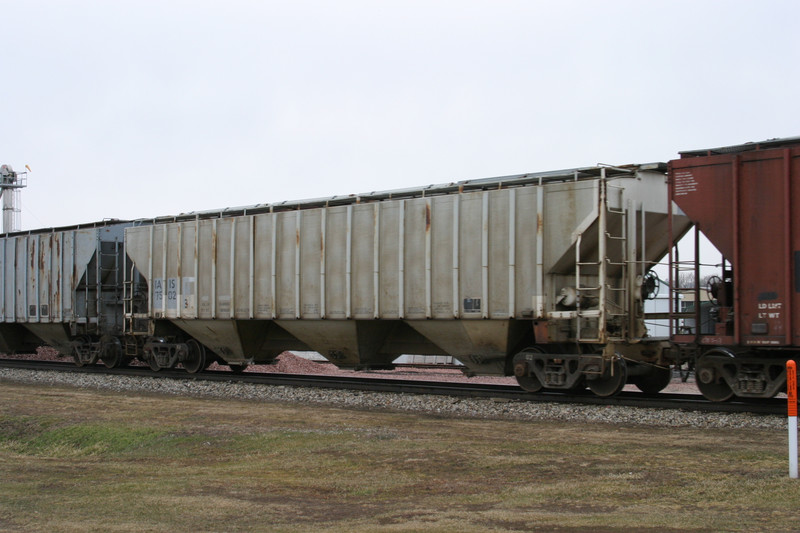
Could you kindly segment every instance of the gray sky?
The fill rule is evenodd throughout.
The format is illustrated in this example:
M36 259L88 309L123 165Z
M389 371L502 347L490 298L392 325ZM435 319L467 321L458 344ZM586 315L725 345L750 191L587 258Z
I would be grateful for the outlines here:
M28 188L22 192L22 228L68 225L108 218L140 218L191 211L406 187L482 177L592 165L666 161L684 150L799 135L800 2L795 1L724 1L358 1L72 1L0 0L0 64L5 79L0 86L0 161L21 170L29 163Z

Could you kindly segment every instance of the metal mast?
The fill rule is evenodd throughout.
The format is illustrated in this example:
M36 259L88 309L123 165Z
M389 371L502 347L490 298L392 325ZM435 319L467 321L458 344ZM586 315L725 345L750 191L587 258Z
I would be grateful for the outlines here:
M3 228L3 233L7 233L21 230L20 190L27 186L27 172L15 172L10 165L4 164L0 166L0 198L2 198Z

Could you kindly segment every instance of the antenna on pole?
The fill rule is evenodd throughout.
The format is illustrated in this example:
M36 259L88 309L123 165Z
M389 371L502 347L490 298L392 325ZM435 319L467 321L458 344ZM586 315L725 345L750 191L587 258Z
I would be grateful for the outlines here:
M27 186L27 172L15 172L10 165L4 164L0 166L0 198L2 198L2 203L3 233L8 233L21 230L20 190Z

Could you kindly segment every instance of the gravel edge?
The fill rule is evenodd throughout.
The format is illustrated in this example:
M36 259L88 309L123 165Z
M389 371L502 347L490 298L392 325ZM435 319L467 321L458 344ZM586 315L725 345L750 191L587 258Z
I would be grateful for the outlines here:
M450 397L446 396L354 391L300 387L258 385L234 382L221 382L110 375L94 375L2 368L0 372L0 381L39 385L71 387L116 392L150 393L170 395L318 405L352 409L423 413L446 417L540 421L559 421L659 427L670 427L787 430L787 419L781 416L740 413L720 413L613 406L576 405L549 403L519 402L496 399Z

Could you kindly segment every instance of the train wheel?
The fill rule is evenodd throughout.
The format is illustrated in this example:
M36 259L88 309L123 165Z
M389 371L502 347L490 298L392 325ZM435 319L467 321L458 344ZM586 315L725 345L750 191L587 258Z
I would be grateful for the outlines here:
M528 392L535 393L540 391L543 387L541 382L536 376L532 375L526 376L517 376L516 379L520 387L524 390Z
M187 359L182 362L183 366L188 373L196 373L201 371L206 368L206 357L205 348L200 343L193 339L191 339L186 343L189 349L189 353Z
M123 365L124 359L122 352L122 347L118 339L114 338L103 340L101 360L106 367L110 369L117 368Z
M248 366L247 362L242 364L229 364L229 367L232 372L236 374L241 374L245 371Z
M113 354L105 353L101 360L103 362L104 366L110 369L121 367L122 359L121 355L118 351L114 350Z
M155 372L157 372L161 370L161 368L158 362L153 354L151 354L147 361L150 368Z
M667 367L652 366L647 374L635 376L631 381L643 392L649 394L654 394L660 392L668 386L672 378L672 372L671 368Z
M627 380L627 366L624 360L619 357L615 357L607 369L603 376L596 379L587 380L587 384L590 390L596 395L600 397L610 397L619 393L625 385Z
M731 399L734 395L733 391L717 371L714 366L710 364L701 357L697 362L695 366L695 376L697 386L703 396L713 402L723 402ZM710 353L732 356L726 351L716 349L709 352Z
M543 387L541 381L531 372L529 366L534 363L525 359L525 354L529 353L540 354L544 352L538 347L530 347L521 352L514 357L513 372L520 387L527 392L535 393L540 391Z

